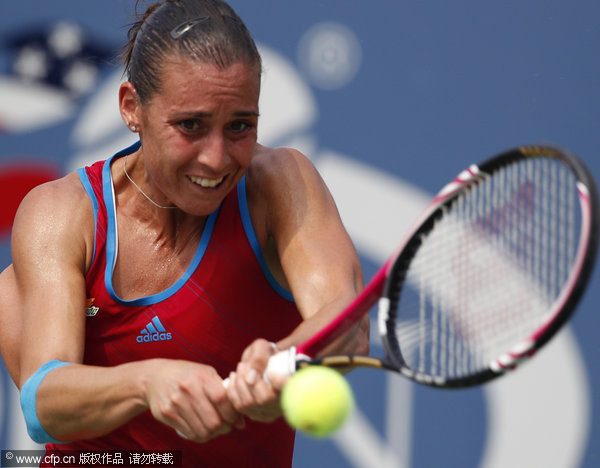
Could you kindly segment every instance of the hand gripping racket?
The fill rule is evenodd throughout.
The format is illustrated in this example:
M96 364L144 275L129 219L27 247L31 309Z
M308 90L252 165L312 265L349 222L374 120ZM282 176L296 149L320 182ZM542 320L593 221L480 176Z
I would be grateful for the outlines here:
M441 190L426 209L403 242L356 299L328 325L302 344L274 355L266 370L290 375L299 367L312 364L331 366L369 366L395 371L419 383L439 387L458 387L480 384L514 369L550 340L571 315L583 293L595 262L598 239L598 195L591 173L574 155L556 146L532 145L507 151L479 165L472 165ZM378 301L378 326L385 352L383 359L366 356L317 356L320 351L356 323Z

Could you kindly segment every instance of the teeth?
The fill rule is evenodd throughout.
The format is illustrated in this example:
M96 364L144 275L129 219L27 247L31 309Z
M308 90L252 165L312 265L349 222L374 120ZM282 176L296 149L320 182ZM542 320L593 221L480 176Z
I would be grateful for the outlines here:
M213 188L220 184L223 181L224 177L221 177L217 179L209 179L190 176L190 180L194 183L206 188Z

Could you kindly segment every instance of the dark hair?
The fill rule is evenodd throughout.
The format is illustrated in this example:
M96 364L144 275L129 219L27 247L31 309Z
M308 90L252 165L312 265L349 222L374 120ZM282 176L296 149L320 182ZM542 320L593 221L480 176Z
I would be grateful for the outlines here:
M241 62L256 68L257 73L261 73L261 59L254 41L244 23L228 4L220 0L166 0L153 4L131 24L128 34L128 40L122 54L127 79L132 82L141 101L144 102L161 89L161 72L168 56L181 53L186 57L223 68ZM140 1L136 1L136 12Z

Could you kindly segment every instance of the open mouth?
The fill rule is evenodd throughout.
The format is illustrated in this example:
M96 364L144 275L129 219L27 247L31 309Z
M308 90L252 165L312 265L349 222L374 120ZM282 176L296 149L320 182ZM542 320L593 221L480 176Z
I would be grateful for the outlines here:
M204 188L214 188L218 186L223 182L224 178L225 177L215 178L217 179L204 178L192 176L188 176L189 179L195 184L199 185Z

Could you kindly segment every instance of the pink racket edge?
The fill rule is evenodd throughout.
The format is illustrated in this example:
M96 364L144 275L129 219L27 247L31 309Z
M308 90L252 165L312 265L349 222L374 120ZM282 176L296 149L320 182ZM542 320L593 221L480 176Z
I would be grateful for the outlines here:
M575 258L573 269L561 293L557 298L546 319L530 336L490 364L490 370L497 373L502 373L516 369L523 362L534 356L541 347L548 342L565 323L574 310L590 275L592 266L585 264L593 260L596 255L595 241L591 237L594 230L592 224L594 222L590 191L584 184L578 183L579 198L582 210L582 226L579 243L580 247Z
M387 368L393 367L403 375L417 382L430 386L448 388L460 388L483 384L516 369L522 364L534 357L543 346L547 344L570 319L586 289L593 271L598 247L600 227L599 197L595 182L588 169L577 157L563 149L554 146L540 145L530 145L506 152L479 165L481 172L490 172L490 166L497 164L498 160L519 157L519 153L526 156L544 155L560 159L571 168L578 178L577 189L582 217L578 247L571 273L564 286L545 318L533 332L490 363L488 367L476 373L462 377L446 378L420 373L400 363L396 365L385 364Z
M377 272L361 293L330 323L310 338L296 347L297 368L318 364L333 367L356 366L370 367L396 371L419 383L434 387L457 388L482 384L515 369L530 358L555 335L569 319L583 294L592 272L598 247L598 195L595 183L586 167L574 156L555 146L531 145L511 150L478 166L472 165L441 189L414 224L412 228L393 254ZM518 153L525 155L535 155L544 153L564 159L563 154L567 154L567 163L575 167L578 174L584 181L577 184L582 212L582 226L578 251L572 272L565 286L542 324L529 336L492 362L488 368L469 376L450 379L422 374L400 363L395 363L388 357L381 359L369 356L353 355L334 355L315 358L323 349L345 333L365 314L374 306L382 295L394 263L420 227L438 208L464 189L466 185L476 184L484 178L490 163L495 159L518 157Z
M479 182L483 176L476 165L473 165L463 171L454 179L440 190L416 221L407 235L394 252L379 270L375 274L371 280L357 296L336 318L314 335L296 347L296 354L300 356L314 357L326 347L349 330L375 305L381 296L390 271L394 263L414 234L423 223L440 206L463 189L465 185L471 185Z

